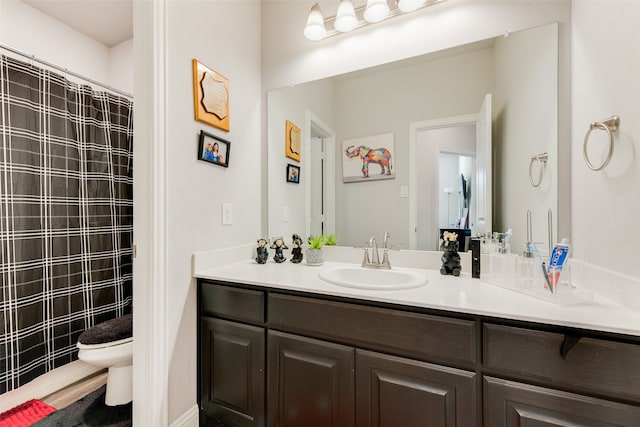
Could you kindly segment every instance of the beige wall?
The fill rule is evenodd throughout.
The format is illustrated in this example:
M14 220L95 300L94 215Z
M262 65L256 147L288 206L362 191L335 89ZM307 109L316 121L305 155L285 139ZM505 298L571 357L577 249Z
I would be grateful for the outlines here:
M587 1L581 0L573 2L572 21L572 103L571 194L565 193L559 197L571 198L573 207L572 219L574 256L590 264L604 267L627 276L640 277L640 259L638 219L640 215L640 122L640 86L638 79L640 70L640 1ZM617 114L621 121L620 130L616 133L614 154L610 163L603 171L595 172L588 169L583 159L583 139L590 123L608 118ZM593 164L597 164L604 160L608 141L604 132L594 132L589 146Z

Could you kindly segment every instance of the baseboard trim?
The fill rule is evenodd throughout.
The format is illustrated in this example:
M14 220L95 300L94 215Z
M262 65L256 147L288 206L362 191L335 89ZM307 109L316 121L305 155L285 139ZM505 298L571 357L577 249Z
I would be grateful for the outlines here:
M170 427L198 427L199 423L199 413L198 406L194 405L177 419L171 423Z

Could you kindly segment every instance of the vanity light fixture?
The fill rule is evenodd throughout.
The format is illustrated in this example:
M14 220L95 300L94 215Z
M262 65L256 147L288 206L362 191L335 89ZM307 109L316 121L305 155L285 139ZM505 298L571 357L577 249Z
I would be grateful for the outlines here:
M334 22L334 27L336 31L343 32L348 32L353 30L358 24L358 20L356 16L354 6L350 0L341 0L338 6L337 15Z
M318 41L323 39L327 34L324 19L318 4L316 3L312 8L308 18L306 26L304 32L305 37L313 41Z
M385 19L389 14L390 10L388 5L387 0L367 0L366 7L364 13L364 19L369 23L376 23L381 21Z
M319 41L325 38L348 32L367 25L383 21L392 17L412 12L445 0L367 0L366 5L355 9L351 0L340 0L336 16L324 19L317 2L311 9L304 32L305 37L313 41ZM390 1L394 8L389 7Z

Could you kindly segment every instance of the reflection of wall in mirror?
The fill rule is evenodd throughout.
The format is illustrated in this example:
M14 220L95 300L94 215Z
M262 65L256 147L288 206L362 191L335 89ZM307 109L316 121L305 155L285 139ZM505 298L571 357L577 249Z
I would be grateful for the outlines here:
M474 51L432 60L415 60L410 64L403 67L388 67L376 72L354 76L336 81L336 116L340 118L335 129L339 139L389 132L395 134L395 147L394 164L396 180L376 181L360 185L346 184L336 180L336 231L344 245L360 246L372 235L390 232L394 241L409 249L409 198L400 197L400 186L409 186L409 123L416 121L476 113L485 94L492 91L494 71L492 49L485 47L479 51ZM417 167L430 185L421 195L431 206L436 199L437 173L437 151L433 156L418 160ZM438 223L436 211L428 217L430 235L424 238L430 242L427 249L437 250ZM379 203L372 203L371 194L378 194Z
M272 164L281 160L281 152L271 153L271 118L289 119L303 123L305 107L311 109L335 130L338 141L391 132L395 135L395 165L397 173L395 180L379 181L358 185L343 184L341 175L342 151L336 150L336 231L343 245L359 246L373 234L388 231L394 236L394 242L409 246L409 201L401 196L400 187L409 185L408 157L409 123L419 121L476 113L485 93L493 93L497 104L495 119L499 126L494 136L506 140L508 145L514 140L526 140L533 148L533 139L542 139L549 144L555 144L557 138L547 138L547 134L557 134L557 120L535 129L526 128L529 134L524 138L516 131L520 121L529 120L543 110L547 113L557 112L557 91L544 101L535 95L532 103L524 97L538 90L535 80L511 78L509 87L497 80L504 80L506 71L497 70L504 66L513 67L513 62L527 64L526 55L522 55L523 49L513 48L513 52L495 59L495 48L486 43L480 51L459 51L453 56L442 55L430 60L416 58L400 66L384 66L372 71L359 72L332 80L328 79L269 92L279 98L277 110L269 103L269 170L283 170ZM282 227L280 211L272 213L271 206L281 206L279 201L283 197L272 183L282 181L279 175L274 179L269 178L269 226ZM530 70L537 70L549 84L557 84L557 60L545 66L527 65ZM512 203L494 204L494 208L514 210L513 219L522 208ZM373 192L381 195L384 202L372 207L367 194ZM501 38L501 43L519 42L513 32L508 38ZM518 226L515 219L507 226L514 228L514 242L518 237L515 230ZM514 151L505 149L500 156L518 156ZM557 52L557 42L554 38L550 52ZM520 94L507 103L507 95ZM539 94L549 94L545 88Z
M532 209L533 241L542 243L539 249L545 254L548 250L547 212L550 208L556 218L553 235L557 238L558 205L557 201L558 117L558 83L557 60L558 56L557 23L512 34L508 37L497 39L494 51L496 67L496 89L494 99L494 188L493 196L494 210L493 231L503 232L512 228L511 248L514 253L521 253L525 250L526 232L526 210ZM546 171L540 186L535 188L529 184L528 167L531 157L542 152L550 153ZM528 52L524 58L521 52Z
M307 111L311 111L325 122L331 124L333 117L333 106L332 102L333 82L327 80L318 82L299 85L269 92L267 97L268 121L268 141L267 148L268 166L267 170L268 176L268 229L270 235L280 235L289 236L295 233L304 235L306 231L306 220L308 216L306 210L307 185L310 169L306 169L305 162L309 160L309 156L302 154L301 163L306 178L298 185L293 186L281 177L290 160L282 154L283 137L282 132L282 124L288 120L299 125L301 132L301 150L304 152L306 142L304 133ZM287 206L289 214L283 215L282 206Z

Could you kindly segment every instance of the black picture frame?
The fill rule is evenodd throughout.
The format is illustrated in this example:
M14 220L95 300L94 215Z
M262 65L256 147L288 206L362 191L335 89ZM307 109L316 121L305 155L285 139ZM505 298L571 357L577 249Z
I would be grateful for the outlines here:
M286 181L292 183L299 184L300 180L300 167L292 164L287 164L286 171Z
M230 149L231 142L214 135L201 130L199 138L198 155L198 159L210 163L220 166L229 167ZM215 157L215 146L217 145L219 155ZM212 151L207 150L210 145Z

